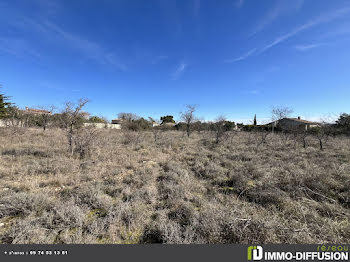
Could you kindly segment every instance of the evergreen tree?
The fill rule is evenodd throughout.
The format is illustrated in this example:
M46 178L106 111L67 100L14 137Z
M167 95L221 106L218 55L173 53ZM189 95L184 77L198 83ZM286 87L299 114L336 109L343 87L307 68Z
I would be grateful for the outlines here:
M107 122L104 118L96 116L92 116L89 118L89 122L92 123L107 123Z
M174 118L173 120L173 116L169 115L165 116L164 116L160 118L162 124L169 123L175 123Z
M350 114L342 113L339 118L336 122L336 126L341 132L346 133L350 135Z
M256 115L255 113L254 120L254 124L256 127L257 124Z
M9 102L8 101L9 97L5 96L4 94L0 92L0 118L3 118L7 116L8 107L12 104ZM0 86L0 90L2 88L1 84Z

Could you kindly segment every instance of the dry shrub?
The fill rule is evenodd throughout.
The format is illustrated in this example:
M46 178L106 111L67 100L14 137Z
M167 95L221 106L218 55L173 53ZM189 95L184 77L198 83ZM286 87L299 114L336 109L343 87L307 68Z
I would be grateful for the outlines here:
M142 132L138 131L124 130L123 133L123 144L128 145L137 145L143 142L144 141L144 137Z
M23 192L17 193L10 192L5 195L4 193L0 200L0 218L11 216L27 216L33 212L40 215L45 209L50 209L51 205L50 201L46 195L40 194L36 194Z
M90 156L93 147L100 134L99 130L93 127L88 127L80 129L79 129L77 133L73 136L73 140L75 145L74 151L79 154L80 158L83 159L86 157Z
M349 242L350 139L346 137L336 137L329 140L324 150L320 152L317 139L308 136L308 145L305 149L299 142L294 145L294 137L270 134L256 151L256 145L261 142L260 134L241 132L230 134L224 143L215 144L211 132L193 132L189 138L176 131L164 131L155 139L151 131L137 132L130 131L83 129L76 135L76 154L84 159L67 154L64 131L57 129L48 129L45 133L40 130L30 129L20 136L9 133L0 137L0 223L5 224L0 229L0 243L110 243L174 243L178 244L197 243L310 243Z

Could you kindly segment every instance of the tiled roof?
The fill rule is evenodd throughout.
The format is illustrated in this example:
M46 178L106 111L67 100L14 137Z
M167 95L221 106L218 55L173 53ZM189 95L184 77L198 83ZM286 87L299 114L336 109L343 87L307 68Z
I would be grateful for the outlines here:
M51 114L51 113L50 111L38 109L26 108L25 112L29 113L33 113L36 114L34 113L45 114Z
M270 125L274 123L277 123L284 120L288 120L298 122L302 124L317 125L321 124L319 123L310 121L297 118L285 118L278 120L268 123L267 125Z
M299 122L301 123L310 124L319 124L319 123L306 120L295 118L284 118L286 119Z

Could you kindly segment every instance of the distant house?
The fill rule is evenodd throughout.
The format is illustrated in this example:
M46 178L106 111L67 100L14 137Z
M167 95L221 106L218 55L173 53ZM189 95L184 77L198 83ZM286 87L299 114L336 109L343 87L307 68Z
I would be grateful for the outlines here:
M125 120L123 119L118 118L113 120L112 119L111 124L121 124L125 122Z
M112 126L110 127L116 129L120 129L122 128L122 124L126 121L123 119L118 118L116 119L111 120L111 124L108 124Z
M51 115L52 113L52 112L45 110L39 109L35 109L27 107L26 107L24 111L23 111L24 113L38 115L47 114Z
M235 127L235 131L236 130L240 131L243 130L244 126L244 124L242 123L236 123Z
M88 123L90 122L84 123L85 128L86 127L104 128L107 129L121 129L121 123L124 121L121 119L115 119L110 122L112 123Z
M110 129L121 129L121 125L120 124L116 124L102 123L84 123L84 127L93 127L101 129L101 128Z
M266 124L275 128L290 129L309 130L310 128L317 127L321 125L320 123L304 120L299 117L297 118L285 118L271 122L272 123Z

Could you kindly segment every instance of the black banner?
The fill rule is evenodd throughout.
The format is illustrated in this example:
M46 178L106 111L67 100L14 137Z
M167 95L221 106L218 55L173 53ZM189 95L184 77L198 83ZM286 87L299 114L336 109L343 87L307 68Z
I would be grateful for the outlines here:
M98 261L104 260L117 261L150 261L154 262L159 261L219 261L349 261L349 246L339 244L335 245L286 245L282 244L280 245L0 245L0 261Z

